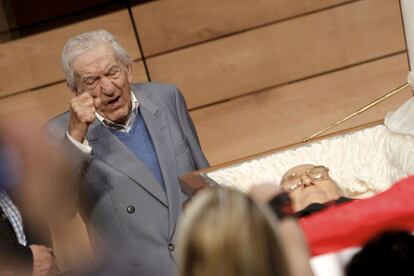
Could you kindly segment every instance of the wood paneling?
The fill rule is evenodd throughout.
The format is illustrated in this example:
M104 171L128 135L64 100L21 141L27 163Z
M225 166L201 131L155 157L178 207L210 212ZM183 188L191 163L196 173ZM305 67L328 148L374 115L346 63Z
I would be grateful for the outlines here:
M405 55L396 55L405 50L398 0L306 0L302 1L274 0L255 1L251 0L203 1L176 0L172 1L158 1L132 7L141 37L145 53L151 55L206 41L201 44L149 58L147 62L151 76L154 81L174 83L183 91L197 126L203 145L212 164L216 164L296 142L333 122L405 81L407 66ZM81 32L104 28L114 33L135 59L141 58L127 10L116 12L0 45L0 98L0 117L7 119L19 112L40 125L67 108L71 94L65 86L59 62L61 49L68 38ZM408 92L391 100L341 126L347 128L382 118L384 114L407 98ZM134 70L135 80L146 81L143 65L139 63ZM328 73L348 66L355 66L333 73ZM24 93L3 97L20 91ZM44 85L50 85L41 89L34 89ZM209 107L199 108L214 103Z
M148 79L145 70L144 65L142 61L137 61L139 62L134 62L132 68L132 82L148 82Z
M4 0L10 3L10 10L12 11L16 24L14 28L30 25L46 21L52 17L57 18L66 16L69 14L81 13L86 10L97 9L98 7L108 3L118 1L116 0L92 0L84 1L62 0L58 1L52 0L39 0L35 1L19 0Z
M290 82L332 70L404 50L405 48L398 1L392 0L367 0L352 3L268 26L200 45L151 58L147 60L151 77L155 81L174 83L181 88L187 99L190 109L259 90Z
M5 1L0 1L0 32L3 32L8 30L10 26L10 24L8 21L6 8L6 3L3 2Z
M72 94L64 82L58 84L49 86L45 88L26 92L1 99L0 100L0 118L4 120L11 120L16 113L31 121L34 126L39 127L55 116L67 110L69 106L69 102L72 96ZM133 64L133 82L145 82L147 80L142 62L138 62Z
M347 115L405 82L408 70L406 54L402 54L380 60L284 86L259 93L248 95L223 103L193 111L191 115L197 128L201 143L208 159L212 165L229 161L297 142ZM403 93L394 97L332 130L336 131L382 119L387 112L396 108L412 95L410 89L406 89Z
M82 32L91 31L98 29L105 29L113 33L124 47L128 50L134 59L141 58L127 9L84 21L54 30L41 33L21 39L1 44L0 51L0 96L8 95L15 92L22 91L63 80L63 76L60 64L60 56L64 45L69 38Z
M133 14L138 27L145 56L156 54L200 42L212 39L236 32L307 13L339 4L350 2L352 0L308 0L304 1L280 0L228 0L224 1L220 0L195 0L191 1L185 0L177 0L173 1L159 1L153 2L143 5L133 7Z
M33 121L36 126L40 126L44 122L62 112L67 110L72 93L67 88L65 83L61 83L59 84L50 86L39 90L31 91L5 98L0 100L0 117L3 119L13 118L14 114L22 115L24 118Z

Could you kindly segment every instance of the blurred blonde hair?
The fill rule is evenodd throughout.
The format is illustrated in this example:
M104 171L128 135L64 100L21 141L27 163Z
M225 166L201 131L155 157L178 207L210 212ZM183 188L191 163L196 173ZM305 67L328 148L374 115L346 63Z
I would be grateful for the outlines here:
M253 275L268 276L286 276L287 272L286 258L282 253L281 246L275 231L276 219L271 212L264 206L260 206L247 196L236 191L224 188L200 192L194 200L182 219L179 230L179 261L182 276L249 276Z

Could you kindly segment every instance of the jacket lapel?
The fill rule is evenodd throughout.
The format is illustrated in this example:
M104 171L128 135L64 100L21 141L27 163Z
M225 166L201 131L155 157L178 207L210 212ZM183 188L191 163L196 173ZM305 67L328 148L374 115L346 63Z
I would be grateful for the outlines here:
M167 115L165 111L156 107L143 93L136 93L140 108L141 113L154 145L165 185L167 194L169 209L169 232L172 236L178 216L179 188L177 182L177 178L176 174L177 170L177 166L173 144L171 142L169 129L167 124L168 120Z
M121 141L99 122L95 122L90 128L88 132L88 141L93 149L93 154L114 169L128 176L151 194L168 208L168 203L165 192L150 171Z

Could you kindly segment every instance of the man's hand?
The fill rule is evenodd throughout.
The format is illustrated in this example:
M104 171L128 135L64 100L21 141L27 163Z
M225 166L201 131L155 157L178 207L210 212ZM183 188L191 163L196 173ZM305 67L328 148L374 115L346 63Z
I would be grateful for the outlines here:
M93 98L89 93L86 92L79 94L72 98L70 104L70 120L68 132L70 136L81 143L83 142L87 133L89 125L95 121L95 112L99 107L101 103L100 97Z
M33 266L32 275L34 276L57 275L60 273L57 267L56 261L52 254L52 249L46 247L41 245L31 245L29 246L32 251L33 257Z

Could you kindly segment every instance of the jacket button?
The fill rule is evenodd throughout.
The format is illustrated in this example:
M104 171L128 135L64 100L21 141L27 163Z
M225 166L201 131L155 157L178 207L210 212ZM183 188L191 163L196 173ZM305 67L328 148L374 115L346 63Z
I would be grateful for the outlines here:
M135 207L133 205L129 205L127 208L127 212L130 214L134 213L135 211Z
M172 251L170 252L174 251L175 247L176 246L172 243L171 242L168 246L169 251Z

